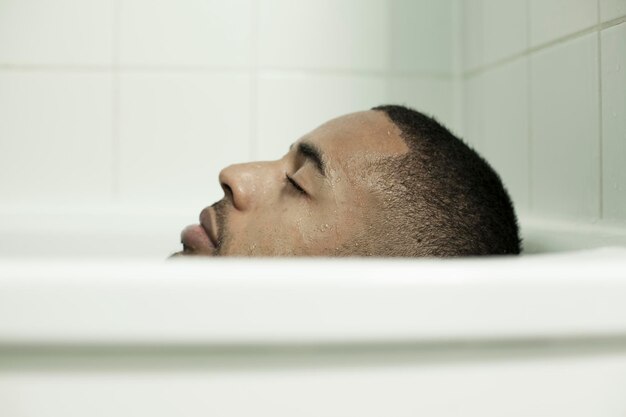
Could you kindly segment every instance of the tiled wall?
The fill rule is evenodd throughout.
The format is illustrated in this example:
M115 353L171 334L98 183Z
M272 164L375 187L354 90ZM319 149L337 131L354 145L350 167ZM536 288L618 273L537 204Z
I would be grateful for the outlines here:
M451 124L454 119L453 90L453 0L157 0L3 0L0 4L0 206L100 205L119 204L159 207L176 206L194 211L222 197L217 178L220 168L232 162L280 157L294 139L331 117L388 102L407 102Z
M463 131L466 138L494 164L512 193L520 212L532 216L593 224L626 225L626 0L461 0L463 57L460 71L462 75Z
M0 207L94 206L121 205L179 208L193 212L221 197L216 174L229 162L278 158L293 140L331 117L386 102L406 103L437 116L484 154L500 172L522 214L588 223L626 224L626 0L54 0L3 0L0 4Z

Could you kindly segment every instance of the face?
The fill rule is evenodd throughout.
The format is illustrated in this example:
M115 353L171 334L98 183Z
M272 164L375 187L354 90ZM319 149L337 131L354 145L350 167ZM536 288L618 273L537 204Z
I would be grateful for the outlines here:
M175 255L290 256L334 256L342 254L359 253L358 245L367 244L367 232L379 206L374 189L376 185L369 168L381 159L403 155L408 149L399 135L400 131L382 112L366 111L340 117L324 124L292 144L286 155L276 161L254 162L229 166L221 171L219 179L225 194L223 199L201 211L200 224L187 227L182 233L183 251Z

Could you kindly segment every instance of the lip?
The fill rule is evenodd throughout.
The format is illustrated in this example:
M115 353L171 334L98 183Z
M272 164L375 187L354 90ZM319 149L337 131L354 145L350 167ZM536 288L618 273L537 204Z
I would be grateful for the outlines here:
M182 254L193 255L203 255L210 256L214 255L219 243L215 221L215 217L214 210L210 207L206 207L200 214L200 224L194 224L186 227L181 233L181 241L183 245L183 250Z
M187 254L210 255L214 253L215 247L208 235L202 226L197 224L194 224L186 227L181 233L181 241L183 245L183 254Z
M217 248L219 244L218 234L217 231L216 218L213 207L206 207L200 214L199 219L200 225L210 240L214 248Z

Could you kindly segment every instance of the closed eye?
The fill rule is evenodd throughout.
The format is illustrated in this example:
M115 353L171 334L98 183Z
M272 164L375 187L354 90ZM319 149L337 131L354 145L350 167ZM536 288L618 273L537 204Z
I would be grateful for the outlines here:
M304 195L306 195L307 194L305 190L292 178L287 174L285 174L286 176L287 181L291 184L292 187L300 193Z

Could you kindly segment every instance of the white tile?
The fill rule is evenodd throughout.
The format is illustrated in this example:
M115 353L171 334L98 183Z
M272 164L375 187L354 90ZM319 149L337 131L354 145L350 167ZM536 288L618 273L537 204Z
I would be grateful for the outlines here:
M472 70L484 65L484 45L483 0L466 0L461 3L462 44L462 49L463 55L462 64L464 71Z
M482 152L484 133L484 125L485 113L484 109L485 101L482 74L477 74L466 78L463 84L463 127L462 134L464 141L478 151Z
M626 15L626 0L599 0L600 12L601 19L603 22L622 17Z
M531 112L531 188L532 209L538 214L587 220L599 218L600 188L599 120L597 34L593 33L541 51L531 56Z
M484 42L483 51L484 55L483 59L485 63L492 63L501 59L514 55L523 51L527 48L528 41L527 24L528 26L527 5L527 0L483 0L482 10L483 14L483 36Z
M463 47L463 67L465 71L473 70L519 53L525 50L528 46L528 36L527 29L528 23L527 0L467 0L462 3Z
M626 221L626 22L606 30L601 33L602 51L602 64L601 68L602 86L603 181L603 210L605 218Z
M449 74L452 70L452 4L450 0L424 0L420 1L408 0L389 0L391 24L389 28L391 32L389 45L391 61L391 69L401 71L417 71Z
M206 66L231 67L240 67L251 64L252 8L251 0L231 0L227 1L211 0L125 0L120 2L120 62L124 65Z
M396 104L402 104L407 105L436 118L440 122L452 129L453 109L452 104L453 96L451 80L446 78L395 77L389 80L389 102Z
M277 75L266 74L259 79L258 111L259 159L277 159L285 153L291 143L326 121L344 114L369 109L377 105L384 104L387 100L385 78L379 77L305 75Z
M483 74L484 102L482 150L483 155L499 174L512 197L517 209L525 211L528 207L529 197L529 159L528 137L529 133L528 114L528 81L527 58L520 58L505 65L497 67Z
M43 73L37 72L0 72L0 203L78 203L110 200L112 183L111 145L112 131L111 77L106 75L88 74Z
M536 46L570 34L590 27L597 24L598 14L597 0L530 0L530 36L531 46Z
M152 75L128 74L121 76L120 147L120 194L123 202L144 204L154 202L167 206L184 206L195 210L203 207L221 198L223 194L218 181L219 172L225 165L250 160L250 81L247 75L217 74L156 74Z
M388 64L388 3L384 0L259 0L259 19L258 26L259 64L266 68L334 69L386 70Z
M113 18L112 0L61 0L51 1L29 0L3 0L0 4L0 63L28 65L38 64L91 65L110 65L112 60Z

